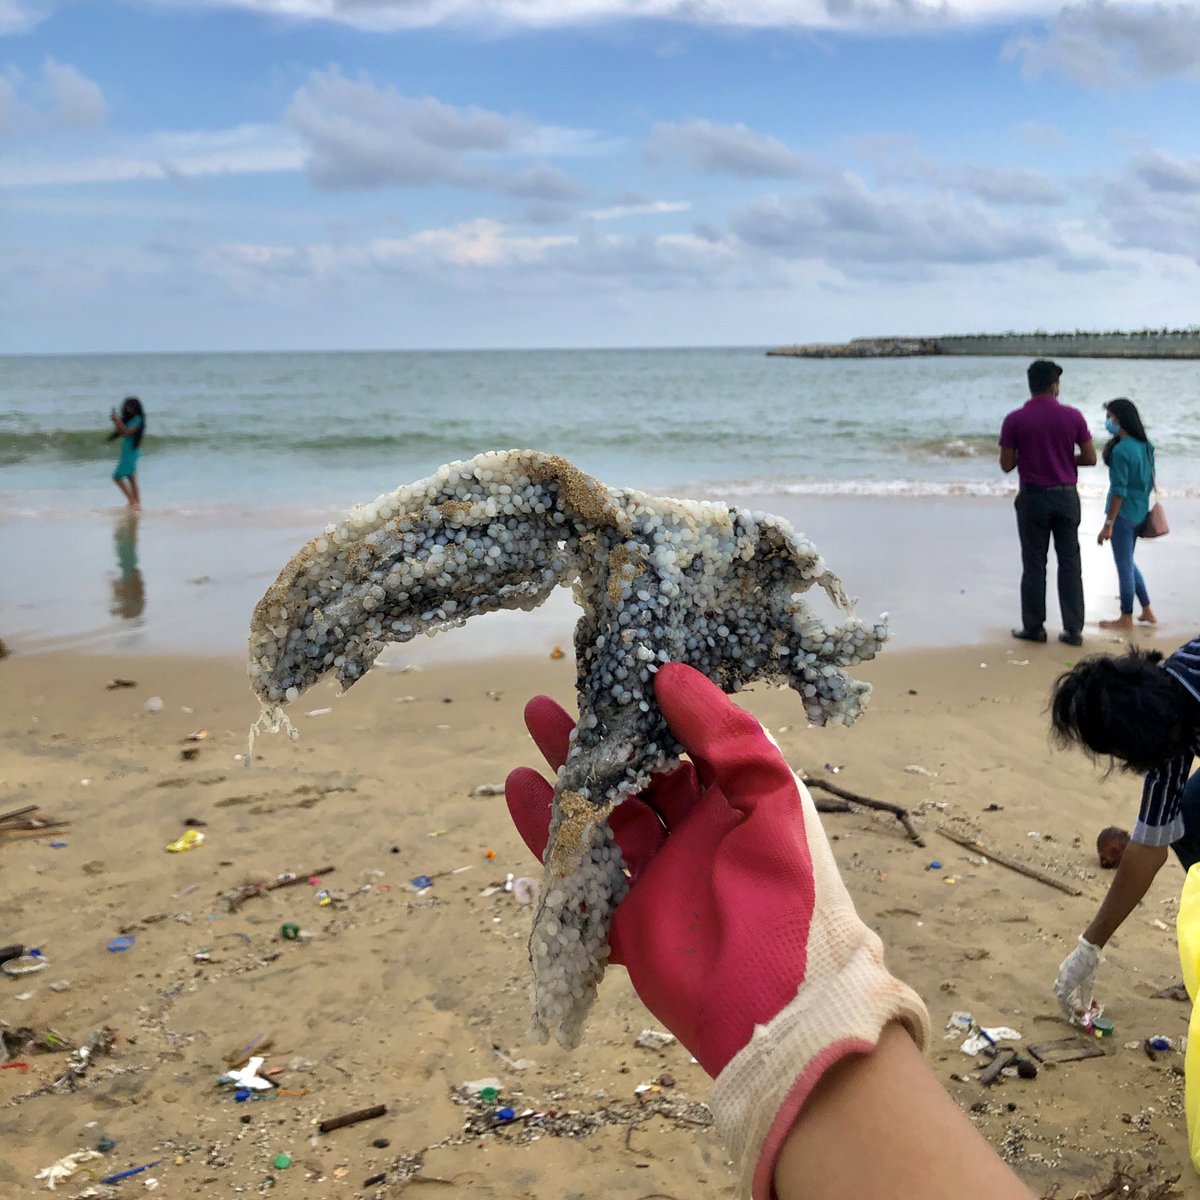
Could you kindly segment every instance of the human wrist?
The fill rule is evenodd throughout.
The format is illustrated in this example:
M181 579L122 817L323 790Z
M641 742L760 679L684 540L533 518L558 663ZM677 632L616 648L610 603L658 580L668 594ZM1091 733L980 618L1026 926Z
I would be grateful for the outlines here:
M716 1123L726 1140L741 1182L741 1193L762 1200L771 1197L775 1165L791 1131L815 1087L829 1071L848 1056L872 1053L886 1027L897 1022L920 1051L927 1047L930 1035L928 1013L918 994L885 970L879 937L862 927L864 935L856 950L836 974L802 984L794 998L767 1024L756 1026L749 1042L733 1057L715 1081L711 1101Z

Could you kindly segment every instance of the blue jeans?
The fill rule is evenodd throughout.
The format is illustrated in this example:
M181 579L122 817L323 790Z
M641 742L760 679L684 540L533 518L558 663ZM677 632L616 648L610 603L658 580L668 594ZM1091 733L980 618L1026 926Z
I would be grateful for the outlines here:
M1134 550L1137 537L1137 527L1118 513L1113 526L1111 543L1118 576L1121 614L1125 615L1132 614L1135 591L1138 600L1143 607L1150 606L1150 599L1141 573L1134 562Z

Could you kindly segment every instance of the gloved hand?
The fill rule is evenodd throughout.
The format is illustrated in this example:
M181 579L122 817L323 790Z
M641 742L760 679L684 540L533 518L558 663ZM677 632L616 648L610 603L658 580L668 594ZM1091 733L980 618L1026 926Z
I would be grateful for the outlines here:
M811 798L762 727L701 674L685 665L667 664L655 676L656 697L670 728L693 760L653 780L647 791L616 808L610 823L632 877L630 893L615 910L611 928L611 961L624 965L646 1007L691 1051L716 1082L712 1107L739 1167L744 1190L758 1199L770 1196L776 1157L806 1098L824 1072L847 1054L869 1052L887 1023L899 1018L921 1049L929 1042L928 1014L918 995L886 972L880 939L859 920L837 869ZM552 789L534 770L520 767L505 783L509 810L527 846L540 858L546 845ZM538 696L526 707L526 724L554 770L565 760L572 721L554 701Z
M1054 984L1054 991L1065 1019L1075 1025L1086 1025L1102 1013L1102 1007L1096 1004L1093 997L1095 975L1101 959L1101 949L1089 942L1081 935L1076 946L1060 965L1058 976Z

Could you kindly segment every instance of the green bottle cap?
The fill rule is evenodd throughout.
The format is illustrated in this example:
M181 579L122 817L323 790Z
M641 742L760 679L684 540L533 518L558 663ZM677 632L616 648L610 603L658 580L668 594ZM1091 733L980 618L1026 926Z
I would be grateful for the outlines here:
M274 1166L278 1169L288 1169L292 1164L292 1160L290 1156L285 1153L281 1153L276 1155L273 1161Z
M491 1103L497 1100L499 1095L499 1089L492 1087L485 1087L480 1090L479 1095L480 1099L487 1103Z
M286 923L282 925L280 932L282 936L285 940L298 940L301 932L300 928L297 924L291 923Z

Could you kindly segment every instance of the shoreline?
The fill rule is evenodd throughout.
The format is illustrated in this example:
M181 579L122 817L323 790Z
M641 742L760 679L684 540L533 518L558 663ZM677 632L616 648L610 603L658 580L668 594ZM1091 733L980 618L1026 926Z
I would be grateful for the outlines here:
M238 660L129 653L124 658L59 652L0 661L0 769L9 808L31 803L71 825L56 837L0 845L0 896L7 938L42 948L50 969L21 980L0 979L5 1019L82 1039L107 1024L118 1042L69 1095L37 1094L64 1069L61 1054L31 1055L29 1074L3 1073L1 1193L35 1195L34 1172L105 1134L116 1140L112 1172L160 1159L154 1173L172 1196L264 1188L299 1197L316 1181L354 1196L377 1195L360 1181L383 1170L394 1181L418 1159L418 1177L484 1200L555 1195L680 1195L733 1200L720 1139L698 1118L709 1084L680 1045L653 1052L633 1045L641 1029L656 1026L619 969L608 971L579 1051L528 1044L527 910L502 889L506 874L538 874L498 797L471 794L537 757L520 719L525 700L539 691L572 705L574 660L522 655L414 669L375 669L341 698L321 685L292 706L302 738L262 737L250 770L239 761L257 706ZM1186 1034L1189 1006L1152 998L1179 970L1171 925L1182 874L1172 862L1108 949L1098 985L1118 1030L1101 1057L985 1088L943 1028L954 1010L1021 1031L1024 1045L1068 1036L1049 991L1055 970L1108 884L1091 847L1099 827L1133 820L1138 781L1103 777L1080 757L1048 748L1043 707L1048 684L1077 651L998 641L979 646L884 652L854 672L875 686L867 713L851 728L808 729L795 694L759 685L738 698L772 729L791 765L909 809L927 847L912 846L889 814L862 811L825 817L835 856L861 916L883 937L891 970L925 997L935 1032L929 1060L940 1082L1039 1195L1091 1185L1121 1152L1165 1177L1189 1172L1177 1052L1152 1065L1139 1048L1145 1036ZM454 1087L493 1075L514 1108L573 1113L582 1137L463 1127L472 1110L455 1100ZM275 1039L266 1064L288 1093L243 1106L215 1084L228 1053L262 1032ZM314 883L256 897L232 913L219 897L245 880L320 868L335 901L322 907ZM943 823L1085 892L1069 898L938 837ZM316 1138L311 1122L378 1103L389 1111L365 1131ZM205 844L183 855L163 852L189 821L204 821ZM289 920L315 935L305 942L280 939ZM135 939L128 953L104 951L118 933ZM294 1158L291 1172L271 1170L279 1152ZM407 887L420 874L435 877L427 893ZM135 687L106 690L113 675L134 679Z
M29 565L0 588L0 635L16 657L68 648L109 655L183 652L217 657L241 654L254 605L289 557L325 524L321 520L297 523L275 514L221 522L149 511L132 523L119 511L85 518L24 518L0 522L12 560ZM941 496L791 496L717 493L711 497L782 516L813 542L846 587L864 621L889 612L894 647L904 649L975 645L1003 636L1018 619L1020 556L1009 497ZM567 589L558 589L540 609L489 614L431 639L423 637L387 652L387 656L426 664L495 658L498 651L546 655L555 645L569 649L578 613ZM1200 573L1200 499L1170 499L1171 536L1139 547L1138 556L1167 636L1191 637L1192 603ZM1102 521L1100 495L1084 495L1080 537L1088 602L1086 646L1110 644L1094 622L1116 615L1116 578L1109 549L1095 546L1094 533ZM1053 557L1048 574L1048 629L1057 631ZM813 596L813 603L824 612L824 597Z

